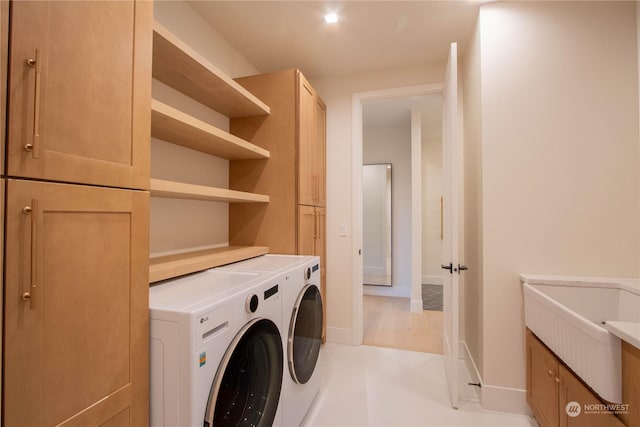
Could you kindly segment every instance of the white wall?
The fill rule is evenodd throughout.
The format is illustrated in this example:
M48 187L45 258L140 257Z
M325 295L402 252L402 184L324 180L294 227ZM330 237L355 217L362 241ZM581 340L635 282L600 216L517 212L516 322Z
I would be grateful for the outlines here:
M202 201L152 198L150 220L150 253L156 255L195 248L226 245L228 241L228 204ZM230 45L184 1L156 1L154 5L154 18L210 61L217 68L232 77L259 73L256 69ZM156 178L203 185L228 187L228 162L229 161L152 138L151 149L151 177ZM227 131L230 124L228 118L187 97L154 79L152 93L154 98Z
M481 144L481 169L482 223L482 346L483 404L490 408L525 409L525 370L523 302L519 273L631 277L640 277L640 161L636 14L634 2L502 2L482 5L479 19L479 89L470 83L480 100L480 129L477 128L477 116L469 122L476 142Z
M407 297L411 297L411 130L409 126L384 127L373 126L363 128L363 164L392 163L392 285L393 289L376 287L370 291L379 294Z
M422 175L423 179L422 198L422 222L423 226L422 235L422 283L429 284L442 284L442 271L440 267L442 260L441 219L440 199L443 193L442 168L442 148L441 127L441 120L434 125L439 129L432 129L433 125L429 126L423 126L422 143Z

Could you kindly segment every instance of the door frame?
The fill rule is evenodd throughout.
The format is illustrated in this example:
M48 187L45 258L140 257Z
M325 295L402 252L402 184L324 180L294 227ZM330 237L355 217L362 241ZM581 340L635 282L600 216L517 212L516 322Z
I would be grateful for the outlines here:
M352 316L353 334L352 341L353 345L361 345L363 340L363 260L362 256L363 238L363 222L362 218L363 210L362 202L363 198L362 168L363 160L363 110L362 105L366 101L390 98L418 96L437 94L442 94L443 88L442 83L409 86L354 93L352 97L352 230L353 234L352 245L353 255L353 298ZM421 278L421 263L412 262L412 278ZM412 218L419 214L420 206L412 202ZM421 260L421 253L414 254L412 260ZM421 245L412 245L413 249L421 252ZM412 166L412 182L414 174L421 173L421 170L415 172ZM416 195L412 193L412 200L416 200Z

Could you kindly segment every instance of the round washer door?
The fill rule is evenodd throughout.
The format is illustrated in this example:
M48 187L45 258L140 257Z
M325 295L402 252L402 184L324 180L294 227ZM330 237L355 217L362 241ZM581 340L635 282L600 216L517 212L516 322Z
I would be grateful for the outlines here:
M204 420L204 427L245 426L271 426L275 418L281 390L283 370L283 356L281 336L276 325L270 319L254 319L242 328L236 336L227 350L218 368L210 393Z
M323 316L323 305L320 291L316 285L310 284L302 289L293 310L290 325L288 341L288 364L291 376L296 383L303 384L307 383L311 377L316 365L321 347Z

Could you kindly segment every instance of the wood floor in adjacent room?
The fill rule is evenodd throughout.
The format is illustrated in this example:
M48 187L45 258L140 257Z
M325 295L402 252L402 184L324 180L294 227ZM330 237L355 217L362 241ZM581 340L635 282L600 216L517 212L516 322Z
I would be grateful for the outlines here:
M430 311L426 310L419 313L410 313L410 298L389 297L365 295L363 306L363 344L373 346L392 348L430 353L442 354L442 343L441 339L443 316L442 311Z

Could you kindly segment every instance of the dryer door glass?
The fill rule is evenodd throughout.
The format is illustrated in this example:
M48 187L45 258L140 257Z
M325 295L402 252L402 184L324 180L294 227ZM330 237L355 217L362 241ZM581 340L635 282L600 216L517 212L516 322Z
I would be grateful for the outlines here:
M304 384L311 378L317 362L321 345L323 315L322 300L320 290L316 285L311 284L304 287L301 292L293 311L290 325L288 345L288 363L290 372L294 381L300 384Z
M276 325L269 319L253 319L236 336L227 350L214 379L205 415L204 427L247 426L271 426L275 418L282 384L283 366L283 354L281 336Z

